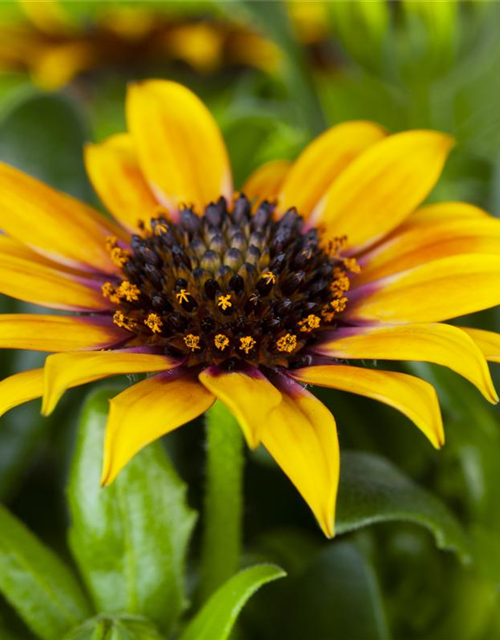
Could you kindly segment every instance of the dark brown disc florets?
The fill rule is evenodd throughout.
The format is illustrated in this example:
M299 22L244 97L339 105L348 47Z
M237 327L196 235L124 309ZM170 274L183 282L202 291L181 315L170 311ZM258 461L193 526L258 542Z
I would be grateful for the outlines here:
M349 288L349 273L358 271L355 261L341 257L342 239L337 239L326 248L320 244L317 229L303 230L304 220L291 208L278 221L273 218L275 206L265 200L252 212L251 202L241 194L229 208L224 198L207 206L203 215L198 217L189 207L180 211L178 223L159 217L151 219L149 226L144 225L140 235L133 235L129 248L121 247L114 238L108 239L108 247L115 263L121 268L123 280L104 284L102 293L115 304L114 323L134 334L134 344L162 347L168 354L186 358L189 366L216 364L236 365L239 360L255 365L290 367L299 360L299 352L317 339L319 332L333 323L336 315L344 310L347 302L345 295Z

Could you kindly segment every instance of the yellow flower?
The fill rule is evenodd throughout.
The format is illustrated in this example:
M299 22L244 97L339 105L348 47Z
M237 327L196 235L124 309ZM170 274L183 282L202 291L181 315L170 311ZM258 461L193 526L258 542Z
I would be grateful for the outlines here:
M62 315L17 314L0 316L0 347L50 351L44 368L17 374L0 382L0 412L43 395L43 413L49 414L67 388L116 374L158 372L112 398L106 435L103 483L108 485L141 447L204 413L218 398L235 414L251 448L263 444L307 501L326 535L332 536L339 471L339 451L334 416L304 385L321 385L365 396L394 407L414 422L436 448L443 444L444 434L437 397L431 384L410 375L363 365L363 361L426 361L446 366L470 380L490 402L498 401L485 360L500 362L500 335L451 325L442 322L500 304L500 222L473 205L451 202L421 206L437 181L452 143L448 136L431 130L391 134L369 122L350 122L332 127L308 146L293 163L276 161L262 167L244 184L243 194L234 195L228 154L213 118L197 97L177 83L153 80L130 86L126 104L129 131L86 149L85 160L94 187L116 221L112 222L91 208L4 164L0 169L0 292L36 304L77 313ZM141 295L116 295L123 281L135 286ZM237 231L241 240L237 250L221 228ZM118 249L126 259L119 265L110 256Z
M130 6L107 7L105 3L96 3L85 20L76 21L61 0L20 0L19 5L25 12L1 24L2 38L0 45L0 72L29 72L35 83L46 89L58 89L81 74L92 70L143 65L156 65L176 61L186 63L200 73L211 73L225 65L246 65L270 71L277 69L282 56L275 45L242 25L218 17L210 20L202 20L195 9L183 13L150 7Z

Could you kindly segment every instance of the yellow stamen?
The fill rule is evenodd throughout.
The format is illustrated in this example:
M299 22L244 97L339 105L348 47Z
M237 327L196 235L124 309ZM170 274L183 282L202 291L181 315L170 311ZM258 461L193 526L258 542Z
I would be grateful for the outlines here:
M331 312L328 307L325 307L321 312L322 318L323 316L324 321L328 323L333 321L335 314L332 310Z
M201 347L199 346L200 338L199 336L193 334L189 334L183 338L186 345L191 351L200 350Z
M269 271L265 271L267 272L262 273L261 278L265 280L267 285L271 284L275 284L277 280L276 276L273 272Z
M217 306L221 308L224 311L229 308L232 307L231 297L230 293L226 295L222 295L218 297Z
M259 296L255 293L254 293L249 297L249 301L253 303L254 305L258 305L257 304L260 300Z
M116 292L119 297L124 298L129 302L138 301L141 292L139 288L135 285L127 281L123 281L118 288Z
M327 253L332 257L337 257L345 247L347 240L347 236L343 235L345 236L336 237L331 240L328 244Z
M341 298L345 292L349 291L350 287L350 281L348 277L344 275L341 275L335 280L331 283L330 288L332 292L336 297Z
M179 293L178 291L175 295L179 304L181 304L184 302L188 303L189 301L190 294L186 289L182 288Z
M342 297L344 298L336 299L330 302L330 306L335 313L340 313L344 311L347 305L348 301L346 297Z
M120 303L120 297L118 296L114 286L109 282L106 283L101 286L102 295L109 300L113 303Z
M150 328L153 333L161 333L161 327L164 325L161 319L158 315L154 313L150 313L147 318L143 323Z
M129 256L129 252L120 248L116 246L111 251L111 259L113 263L117 266L121 268L128 262Z
M132 319L128 318L120 311L116 311L113 317L113 322L119 327L131 331L136 327L137 327L137 323Z
M168 227L166 223L161 222L156 224L154 230L154 234L158 236L162 234L163 233L167 233L168 231Z
M354 258L345 258L343 262L346 269L351 272L357 274L361 273L361 268L357 262L358 261Z
M246 336L242 338L240 338L240 345L239 349L243 351L247 354L253 349L256 343L256 341L250 336Z
M279 351L291 353L294 351L297 345L297 337L293 334L287 333L286 335L277 340L276 345Z
M223 334L217 334L214 339L214 343L216 348L222 351L226 349L228 346L230 342L227 336Z
M313 330L319 328L321 320L317 315L311 314L306 318L299 322L299 326L301 327L300 331L309 333Z

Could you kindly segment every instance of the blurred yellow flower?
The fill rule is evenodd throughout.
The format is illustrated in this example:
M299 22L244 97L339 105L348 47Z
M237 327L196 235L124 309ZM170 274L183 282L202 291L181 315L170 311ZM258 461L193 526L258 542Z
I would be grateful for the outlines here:
M36 83L44 89L57 89L84 72L114 68L129 70L151 65L158 66L170 61L182 61L201 73L213 72L224 65L246 65L273 71L279 66L280 52L274 44L239 24L220 18L178 11L174 13L139 5L106 7L104 3L99 3L98 10L85 21L74 20L66 4L57 0L24 0L19 3L24 10L24 19L4 19L1 23L2 38L0 45L0 72L29 72Z
M394 407L414 422L436 448L445 441L436 393L429 383L410 375L363 365L363 361L424 361L446 366L471 381L491 403L498 401L486 360L500 362L500 335L449 325L443 321L500 304L500 222L473 205L451 202L421 206L437 182L453 141L446 134L422 130L390 135L378 125L359 120L334 126L311 143L294 162L270 162L251 175L240 193L234 191L226 145L211 115L193 92L174 82L152 80L130 86L126 106L129 132L87 147L85 156L89 177L115 221L4 164L0 170L0 292L38 305L75 312L67 315L0 315L0 347L51 351L44 368L20 373L0 382L0 411L43 395L43 412L49 415L66 389L116 374L157 372L112 398L106 434L103 483L108 485L141 447L204 413L217 398L235 414L251 448L263 444L307 501L325 534L332 537L339 472L339 451L334 416L304 385L321 385L365 396Z

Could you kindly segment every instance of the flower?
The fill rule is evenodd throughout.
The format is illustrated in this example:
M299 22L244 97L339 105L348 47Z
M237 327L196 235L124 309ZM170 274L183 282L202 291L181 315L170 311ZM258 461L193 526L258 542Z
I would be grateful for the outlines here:
M273 72L280 65L281 54L273 43L242 25L219 17L208 20L198 8L180 10L122 6L107 7L97 2L79 21L65 3L57 0L46 0L39 2L25 0L18 3L25 13L2 23L2 42L0 46L0 72L29 72L36 83L44 89L58 89L83 73L98 69L139 69L143 66L175 61L183 62L200 73L211 73L226 65L245 65Z
M432 131L412 131L390 135L378 125L358 120L334 126L311 143L294 162L274 161L258 169L237 193L233 190L230 165L221 134L208 110L190 90L173 82L152 80L130 86L126 106L129 132L86 147L85 161L93 185L115 221L4 164L0 170L0 292L39 305L79 313L62 315L0 315L0 347L50 351L43 369L19 373L0 382L1 411L43 395L43 414L49 414L66 389L120 373L156 373L112 398L106 433L103 484L109 484L135 453L150 442L197 417L219 399L235 414L251 448L263 444L307 501L326 535L332 536L339 471L339 451L334 416L304 385L332 387L378 400L406 414L437 448L444 443L441 415L433 386L414 376L366 365L364 361L426 361L446 366L470 380L491 403L498 400L485 360L500 362L500 334L443 324L445 320L497 305L500 301L500 222L473 205L456 202L420 206L435 185L453 141L446 135Z

